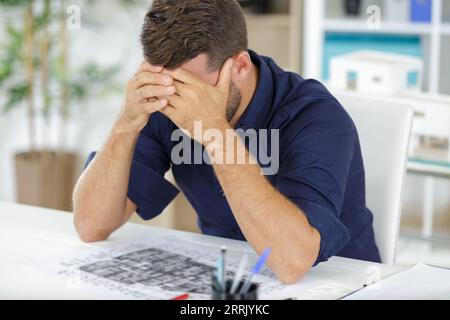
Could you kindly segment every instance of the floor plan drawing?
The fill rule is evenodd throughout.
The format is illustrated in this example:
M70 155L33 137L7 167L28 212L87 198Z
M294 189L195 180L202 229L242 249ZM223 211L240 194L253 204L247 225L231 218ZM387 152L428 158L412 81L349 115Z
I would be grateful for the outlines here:
M160 239L149 238L144 240L99 250L93 254L61 262L62 267L58 273L76 283L80 281L118 293L118 298L123 297L133 299L169 299L181 293L189 293L194 299L208 299L211 295L211 289L212 277L215 270L215 266L220 250L181 242L170 238ZM231 278L235 275L233 261L230 261L227 277Z
M187 292L201 294L210 294L211 288L211 278L214 271L213 267L195 261L191 258L168 251L156 248L147 248L118 256L108 260L102 260L81 266L80 270L91 274L127 285L133 285L138 284L149 287L157 287L170 292Z
M220 247L213 245L208 245L191 242L172 237L155 237L149 236L135 239L125 239L121 242L106 243L87 251L85 255L79 255L62 258L55 267L51 267L61 278L72 290L84 290L88 292L96 292L99 297L107 297L111 299L151 299L166 300L188 292L191 299L205 300L211 298L212 277L215 270L220 252ZM298 284L286 286L280 283L269 269L265 267L260 274L253 277L253 281L259 284L259 299L277 299L312 297L326 293L332 298L341 297L342 293L348 292L349 288L315 278L313 274L305 276ZM229 249L227 253L226 265L227 269L227 279L233 278L243 254L247 254L250 262L248 272L257 259L256 255L249 252L234 251Z

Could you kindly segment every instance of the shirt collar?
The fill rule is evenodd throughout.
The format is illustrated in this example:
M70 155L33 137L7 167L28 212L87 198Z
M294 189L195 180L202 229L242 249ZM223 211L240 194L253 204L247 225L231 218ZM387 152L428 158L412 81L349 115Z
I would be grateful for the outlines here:
M271 70L266 61L255 52L249 49L249 53L252 61L259 71L258 83L254 94L247 108L238 122L236 127L243 130L250 129L260 129L264 127L266 120L271 112L273 97L273 80Z

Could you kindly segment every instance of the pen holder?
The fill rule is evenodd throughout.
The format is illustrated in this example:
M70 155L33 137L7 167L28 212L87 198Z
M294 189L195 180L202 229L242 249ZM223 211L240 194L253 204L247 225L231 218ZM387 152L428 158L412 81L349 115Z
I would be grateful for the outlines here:
M242 294L239 293L243 285L244 285L245 281L240 282L236 291L234 294L230 294L230 290L232 285L233 280L228 280L226 283L226 290L224 291L216 285L217 281L215 281L215 277L213 277L212 291L211 300L231 300L229 301L237 300L258 300L258 284L252 283L249 289L246 293Z

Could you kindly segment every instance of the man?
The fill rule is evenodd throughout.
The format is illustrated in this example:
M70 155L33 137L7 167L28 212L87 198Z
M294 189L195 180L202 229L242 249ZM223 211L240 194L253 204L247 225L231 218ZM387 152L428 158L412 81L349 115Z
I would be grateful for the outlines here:
M353 122L335 98L319 83L282 70L270 59L248 50L245 19L236 0L155 0L145 19L141 38L144 50L145 61L128 84L124 106L105 144L92 160L77 184L74 196L75 226L82 240L89 242L104 240L127 221L135 210L145 220L159 215L179 191L162 177L171 167L177 183L198 213L200 230L207 234L247 241L260 254L267 246L273 250L267 263L281 281L287 283L297 282L312 266L334 255L380 262L372 226L372 215L365 205L365 184L363 163L357 133ZM246 140L238 138L234 130L250 130L271 130L278 139L260 147L274 153L279 150L277 171L264 175L258 154L248 152ZM231 159L235 161L215 161L196 163L179 162L172 151L180 145L172 136L179 128L191 138L192 157L201 142L208 159ZM228 139L203 139L195 131L199 123L204 132L217 132ZM243 149L240 155L234 151Z

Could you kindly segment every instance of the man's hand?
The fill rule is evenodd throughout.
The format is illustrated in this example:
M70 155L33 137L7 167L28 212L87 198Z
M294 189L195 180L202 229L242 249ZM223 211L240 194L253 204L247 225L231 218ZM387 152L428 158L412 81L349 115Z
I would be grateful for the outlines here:
M168 102L166 97L174 94L176 89L173 85L174 81L170 75L160 73L164 68L157 66L153 66L146 62L143 62L134 77L128 82L126 90L126 100L120 116L119 126L119 130L124 131L141 131L147 123L151 114L158 111L167 106Z
M179 128L187 130L192 136L194 128L194 121L201 121L204 130L213 129L228 129L230 126L226 119L226 110L228 101L231 82L233 60L228 58L221 70L217 86L212 86L206 83L191 73L181 68L172 71L166 70L162 72L171 76L175 80L176 94L165 98L169 101L169 105L160 111L173 121Z

